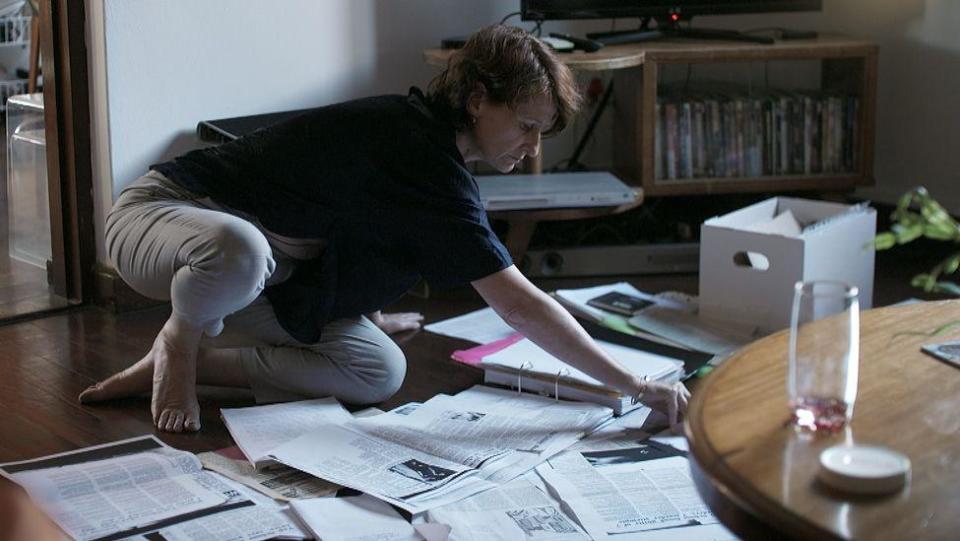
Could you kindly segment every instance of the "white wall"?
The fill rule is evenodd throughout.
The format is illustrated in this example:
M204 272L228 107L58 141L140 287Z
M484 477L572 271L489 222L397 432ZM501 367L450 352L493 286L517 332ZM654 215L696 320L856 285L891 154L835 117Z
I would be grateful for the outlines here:
M121 188L146 171L147 166L199 145L193 133L198 120L308 107L379 93L404 93L410 84L425 86L436 70L422 62L421 50L437 45L442 37L466 34L519 8L519 0L284 0L273 4L257 0L166 0L159 2L120 0L87 0L97 209L99 227L112 200ZM863 192L879 201L891 201L914 184L923 183L952 210L960 211L960 153L957 148L960 125L960 107L954 106L954 95L960 81L960 41L955 30L960 19L960 4L951 0L825 0L823 13L707 17L697 20L697 25L748 28L776 25L839 32L872 39L880 44L876 169L877 187ZM545 164L565 157L576 133L586 125L585 116L564 139L545 145ZM577 32L610 26L608 22L546 23L545 29ZM598 161L608 155L609 133L602 123L590 157ZM106 261L100 240L98 261Z

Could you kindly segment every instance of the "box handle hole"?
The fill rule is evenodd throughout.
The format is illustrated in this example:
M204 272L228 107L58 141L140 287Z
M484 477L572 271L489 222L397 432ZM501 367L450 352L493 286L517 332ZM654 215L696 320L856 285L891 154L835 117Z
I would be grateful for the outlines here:
M763 254L756 252L746 252L742 251L734 254L733 259L735 266L749 268L760 271L765 271L769 269L769 259Z

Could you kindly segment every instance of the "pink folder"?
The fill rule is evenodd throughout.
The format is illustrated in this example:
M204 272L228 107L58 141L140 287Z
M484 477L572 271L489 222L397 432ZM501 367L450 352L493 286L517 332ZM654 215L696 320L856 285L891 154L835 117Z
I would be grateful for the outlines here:
M474 366L479 365L483 358L500 351L524 339L523 335L519 333L515 333L507 337L487 344L485 344L464 350L454 351L451 356L453 359L462 363Z

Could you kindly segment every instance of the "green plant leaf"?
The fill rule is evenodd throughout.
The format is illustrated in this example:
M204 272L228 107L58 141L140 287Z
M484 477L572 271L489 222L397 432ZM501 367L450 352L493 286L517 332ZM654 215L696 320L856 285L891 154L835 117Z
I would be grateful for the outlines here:
M955 273L960 266L960 254L955 254L947 259L943 265L944 269L944 274L951 274Z
M948 293L956 296L960 296L960 287L956 283L945 281L936 282L932 292L941 293Z
M892 228L896 237L897 244L906 244L924 235L925 231L925 227L920 223L907 226L895 226Z
M892 233L888 232L877 234L874 240L874 245L877 250L885 250L895 246L897 241L897 237Z
M946 227L942 224L927 224L922 228L923 232L923 235L930 239L947 241L948 240L953 240L957 233L956 227Z
M944 221L949 222L950 218L948 214L939 203L931 199L924 202L921 208L921 214L928 222L939 222Z
M891 341L900 336L922 336L933 337L942 334L951 329L960 325L960 320L953 320L938 327L928 332L916 331L903 331L895 333L891 336Z
M936 279L931 275L926 273L915 275L911 281L911 286L921 288L928 292L932 290L936 283Z

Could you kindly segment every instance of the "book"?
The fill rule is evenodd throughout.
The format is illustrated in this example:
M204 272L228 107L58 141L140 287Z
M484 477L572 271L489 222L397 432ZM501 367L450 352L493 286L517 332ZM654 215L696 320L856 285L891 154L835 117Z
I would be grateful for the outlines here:
M653 301L620 292L613 291L588 300L587 305L623 315L630 316L641 309L654 304Z

